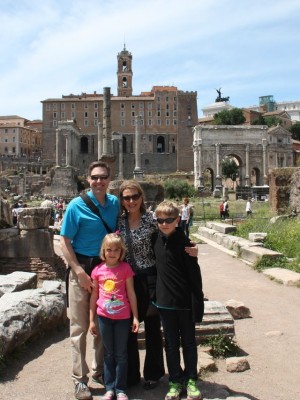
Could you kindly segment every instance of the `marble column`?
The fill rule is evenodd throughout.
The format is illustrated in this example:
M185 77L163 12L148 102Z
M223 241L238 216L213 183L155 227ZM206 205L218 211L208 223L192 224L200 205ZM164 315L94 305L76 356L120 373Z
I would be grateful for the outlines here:
M263 171L264 185L266 185L268 184L267 167L267 139L262 139L263 153Z
M103 153L103 123L99 122L98 123L98 159L100 160Z
M216 189L221 189L222 187L222 178L220 175L220 143L216 143L218 144L215 144L216 150L216 186L215 184Z
M109 87L105 87L103 93L103 147L102 151L104 155L110 155L112 154L111 145L111 105L110 93L110 89Z
M71 156L72 152L71 139L71 131L69 130L67 130L67 132L65 136L66 138L66 166L70 166L71 164Z
M250 182L249 181L249 157L250 145L248 144L246 144L246 166L245 183L245 187L248 187Z
M60 155L59 140L60 130L58 129L56 129L56 166L60 166L59 153Z
M135 168L133 172L134 178L138 180L143 178L143 172L141 168L141 139L140 126L141 116L136 116L135 119Z

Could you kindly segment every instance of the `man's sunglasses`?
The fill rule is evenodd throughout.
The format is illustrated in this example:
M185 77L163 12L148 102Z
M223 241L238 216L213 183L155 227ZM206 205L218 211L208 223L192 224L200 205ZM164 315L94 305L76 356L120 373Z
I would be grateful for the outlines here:
M101 180L99 181L106 180L107 180L109 176L110 175L91 175L91 180L96 181Z
M136 193L136 194L129 196L122 196L122 200L123 200L127 202L131 201L129 200L137 201L141 196L141 194L140 193Z
M163 223L169 224L173 223L176 219L175 217L171 217L167 218L158 218L156 219L159 224L165 224Z

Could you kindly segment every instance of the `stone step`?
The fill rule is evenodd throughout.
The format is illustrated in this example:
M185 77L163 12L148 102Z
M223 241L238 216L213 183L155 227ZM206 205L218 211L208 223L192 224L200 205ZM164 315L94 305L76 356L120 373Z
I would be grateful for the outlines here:
M200 323L196 323L196 338L197 344L200 344L203 340L213 336L222 335L229 337L235 336L234 321L231 315L223 303L216 301L205 301L205 305L203 321ZM138 337L139 349L145 349L145 338L144 325L145 324L141 323L139 332Z

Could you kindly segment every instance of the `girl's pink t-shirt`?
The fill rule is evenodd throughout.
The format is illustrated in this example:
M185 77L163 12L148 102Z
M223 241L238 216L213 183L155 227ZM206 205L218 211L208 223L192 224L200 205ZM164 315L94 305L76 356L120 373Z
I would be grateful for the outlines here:
M123 261L114 267L108 267L104 262L94 268L91 275L92 279L97 280L99 285L99 296L97 302L97 314L112 319L130 319L131 309L126 290L126 279L133 277L134 273L128 263Z

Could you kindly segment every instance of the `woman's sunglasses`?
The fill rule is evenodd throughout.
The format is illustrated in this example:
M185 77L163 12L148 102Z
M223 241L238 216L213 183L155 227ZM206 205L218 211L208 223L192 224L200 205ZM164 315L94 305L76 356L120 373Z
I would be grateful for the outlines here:
M139 199L141 196L141 194L140 193L136 193L136 194L129 196L122 196L122 200L123 200L127 202L131 201L131 200L135 201Z

